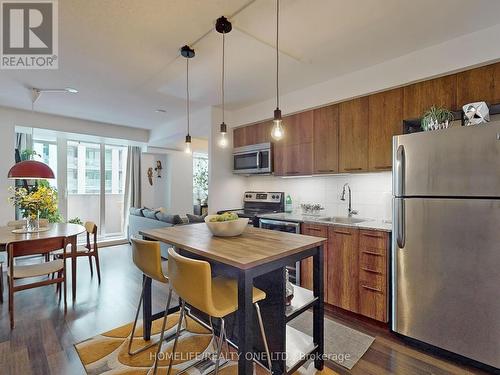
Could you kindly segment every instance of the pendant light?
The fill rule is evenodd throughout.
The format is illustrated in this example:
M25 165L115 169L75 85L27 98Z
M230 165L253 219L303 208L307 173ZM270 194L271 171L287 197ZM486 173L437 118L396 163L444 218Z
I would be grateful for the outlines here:
M276 108L274 111L273 125L271 133L272 138L277 141L281 140L284 135L284 130L283 128L281 111L279 107L279 1L281 0L276 0Z
M220 125L220 136L218 144L222 148L226 148L228 143L227 136L227 126L225 122L225 34L230 32L232 29L232 24L226 17L222 16L216 20L216 31L222 34L222 75L221 79L222 93L222 122Z
M189 59L194 57L195 53L194 49L190 48L190 47L186 45L181 48L181 55L186 58L186 102L187 124L187 134L185 140L185 152L189 154L192 152L191 147L191 137L189 133L190 129L190 117L189 119L190 112L190 108L189 85Z

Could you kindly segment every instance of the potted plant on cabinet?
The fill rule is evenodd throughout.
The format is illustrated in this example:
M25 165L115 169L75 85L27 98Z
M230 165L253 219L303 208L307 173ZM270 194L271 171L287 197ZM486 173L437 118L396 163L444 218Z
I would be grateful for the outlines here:
M444 107L439 107L433 106L425 112L421 121L421 126L424 131L434 130L441 129L445 129L449 127L450 123L454 120L454 116L452 112Z

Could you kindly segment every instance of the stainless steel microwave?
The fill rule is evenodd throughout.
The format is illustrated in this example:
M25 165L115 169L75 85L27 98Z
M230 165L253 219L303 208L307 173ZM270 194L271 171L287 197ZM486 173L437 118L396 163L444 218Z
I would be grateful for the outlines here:
M234 148L233 153L233 173L238 174L270 174L272 171L272 147L271 143L261 143L252 145Z

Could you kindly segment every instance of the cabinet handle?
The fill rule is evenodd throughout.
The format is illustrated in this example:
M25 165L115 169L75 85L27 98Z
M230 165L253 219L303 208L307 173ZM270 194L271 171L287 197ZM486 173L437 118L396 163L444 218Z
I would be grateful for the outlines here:
M386 165L388 166L376 166L373 168L378 169L392 169L392 166Z
M362 233L363 236L369 237L382 239L383 237L383 235L378 234Z
M343 231L335 230L334 229L334 233L335 233L346 235L350 235L348 236L352 235L352 233Z
M366 285L362 284L362 288L364 288L368 290L374 291L379 293L383 293L384 292L380 289Z
M344 168L344 170L349 171L356 171L364 169L362 168Z
M284 173L288 175L289 174L298 174L301 172L295 171L289 171Z
M327 172L335 172L335 170L331 169L319 169L316 171L322 173Z
M365 267L360 268L364 271L371 273L379 274L382 275L383 273L379 271L371 269L366 267Z
M319 232L320 232L323 230L319 228L315 228L309 227L305 230L307 230Z
M364 250L361 252L367 254L371 255L380 256L384 256L384 254L378 252L366 250Z

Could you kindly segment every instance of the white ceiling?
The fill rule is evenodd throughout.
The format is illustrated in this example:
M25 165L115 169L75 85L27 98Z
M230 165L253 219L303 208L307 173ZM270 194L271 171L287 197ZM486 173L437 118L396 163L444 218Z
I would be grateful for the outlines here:
M226 38L227 88L226 92L227 108L235 109L274 97L275 56L273 49L275 34L275 0L105 0L59 0L60 48L59 69L55 71L0 71L0 105L28 109L32 108L29 87L48 88L73 87L79 90L79 94L44 94L35 105L36 111L150 129L172 121L185 115L185 60L179 57L179 48L186 43L191 43L210 30L217 18L222 15L229 16L250 2L249 6L232 19L234 29ZM286 93L385 61L499 23L500 0L349 0L281 0L281 92ZM219 105L220 99L221 35L213 31L195 45L196 57L190 61L192 111L210 105ZM166 113L154 113L156 108L165 108ZM192 134L199 137L208 135L208 123L206 134Z

